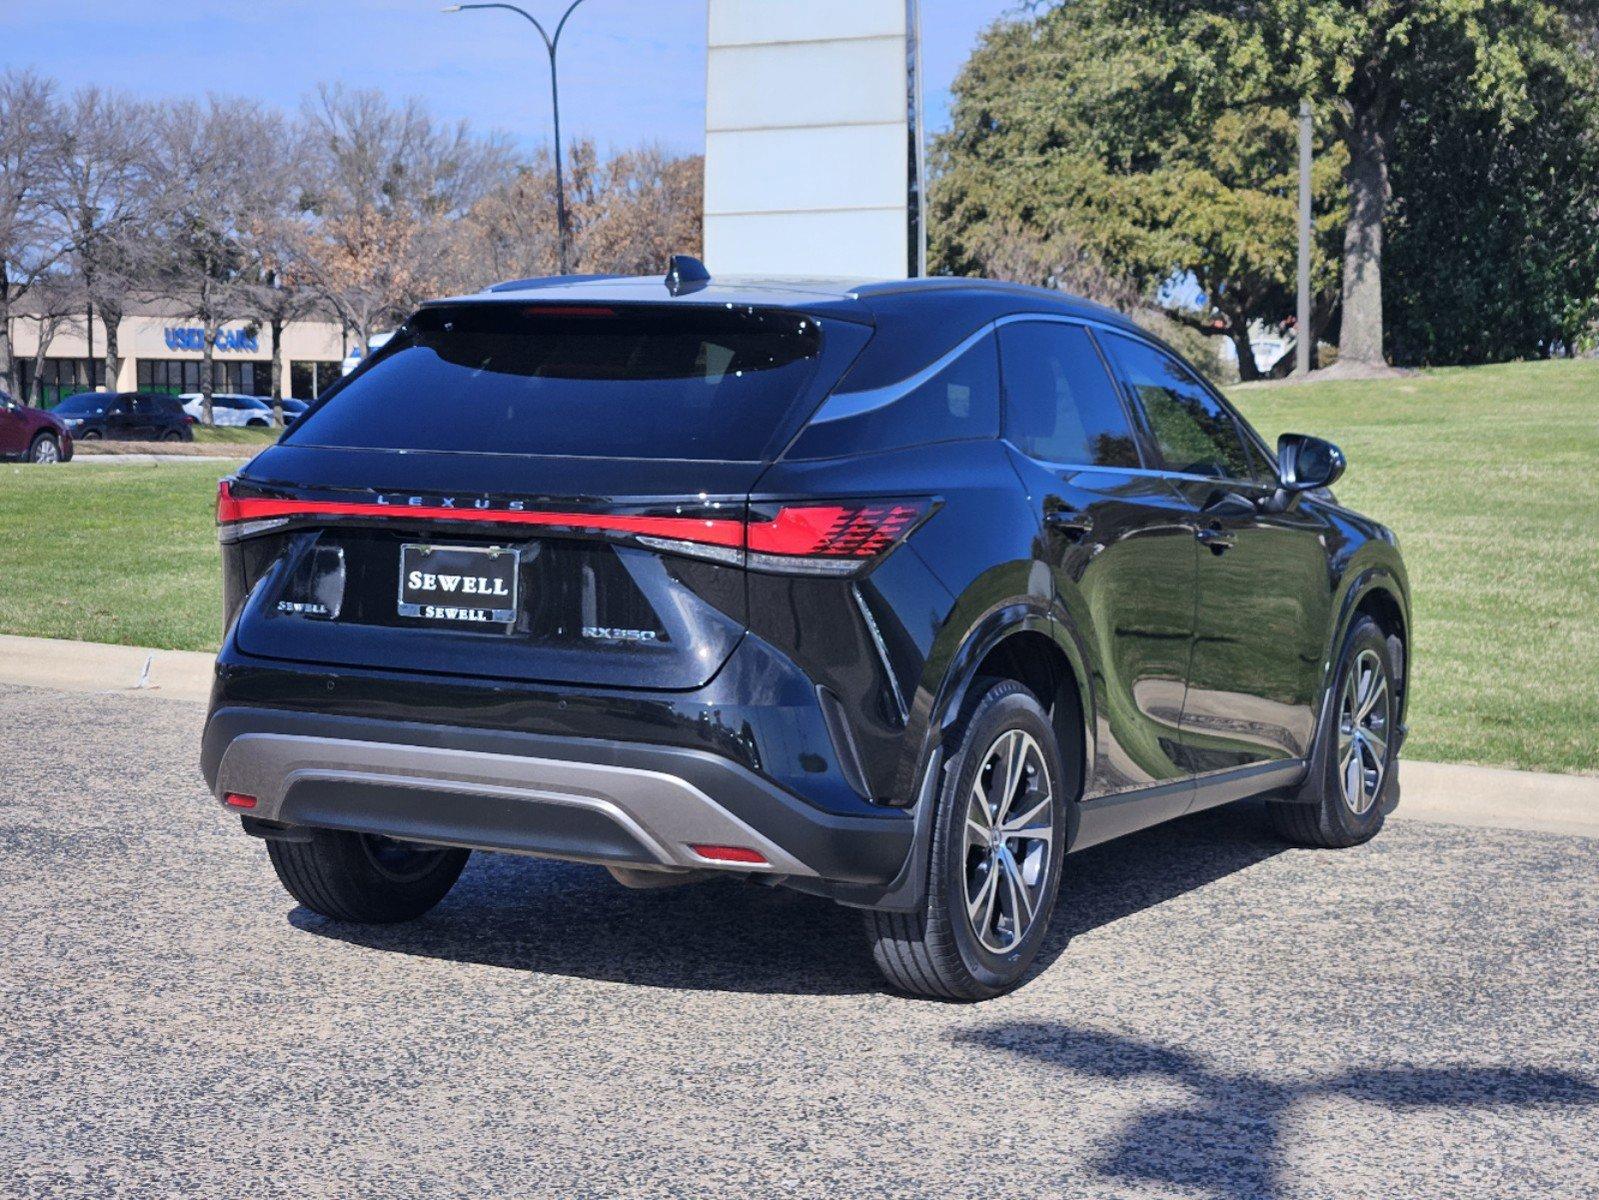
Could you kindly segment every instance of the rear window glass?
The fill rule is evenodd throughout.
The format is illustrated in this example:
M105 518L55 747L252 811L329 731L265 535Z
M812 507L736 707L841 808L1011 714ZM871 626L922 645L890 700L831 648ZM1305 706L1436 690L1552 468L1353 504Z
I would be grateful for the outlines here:
M326 403L300 420L286 440L294 444L368 448L668 459L747 460L762 458L787 412L812 378L821 348L821 332L815 318L777 310L495 304L440 306L419 311L363 371L349 379Z

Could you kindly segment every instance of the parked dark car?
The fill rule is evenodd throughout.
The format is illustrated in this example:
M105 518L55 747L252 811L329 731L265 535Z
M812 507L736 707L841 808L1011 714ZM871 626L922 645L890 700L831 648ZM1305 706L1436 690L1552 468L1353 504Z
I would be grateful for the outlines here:
M1209 806L1264 795L1278 831L1297 844L1343 848L1373 837L1398 799L1396 759L1404 733L1410 614L1406 576L1393 534L1333 499L1344 457L1325 440L1290 433L1272 450L1180 356L1117 313L1053 292L955 278L842 286L713 282L689 259L666 278L525 282L426 306L280 441L223 484L218 503L227 625L201 756L208 783L266 845L283 885L307 908L345 922L416 918L446 895L473 848L604 864L621 882L642 886L731 871L861 908L878 964L898 989L975 1000L1017 985L1044 939L1070 853Z
M73 452L73 440L65 425L49 412L16 403L5 391L0 390L0 459L25 461L42 464L52 464L71 460Z
M80 442L98 439L148 441L192 441L194 420L184 412L177 396L155 393L123 392L89 392L66 397L52 411Z

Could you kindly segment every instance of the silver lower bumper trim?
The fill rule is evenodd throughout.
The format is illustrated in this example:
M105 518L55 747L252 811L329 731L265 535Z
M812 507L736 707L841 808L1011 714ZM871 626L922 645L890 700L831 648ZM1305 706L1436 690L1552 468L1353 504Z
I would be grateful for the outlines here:
M398 744L268 733L249 733L233 739L217 771L216 796L237 792L257 798L247 815L266 821L282 821L289 793L302 781L344 782L498 798L514 805L582 809L605 816L632 837L661 868L718 868L813 877L815 872L689 782L670 774L628 767ZM767 864L724 864L702 859L690 847L694 845L726 845L758 850ZM541 853L535 844L525 852Z

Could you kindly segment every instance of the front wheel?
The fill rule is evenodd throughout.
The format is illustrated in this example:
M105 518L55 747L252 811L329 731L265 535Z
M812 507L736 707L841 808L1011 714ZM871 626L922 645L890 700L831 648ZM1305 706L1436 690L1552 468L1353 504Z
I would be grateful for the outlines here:
M418 918L440 902L456 882L470 854L468 850L423 846L374 835L320 829L311 831L310 841L267 840L270 859L282 885L301 904L330 919L355 923L392 923Z
M39 435L32 443L29 454L29 460L35 464L48 465L59 463L61 459L61 455L59 442L53 434L45 433Z
M1367 842L1380 831L1397 792L1399 673L1394 646L1369 616L1358 619L1346 639L1332 700L1335 707L1323 736L1329 740L1323 751L1326 773L1317 803L1275 801L1267 805L1274 825L1280 835L1300 845L1324 848L1344 848Z
M955 738L936 812L928 893L920 911L910 913L866 912L867 929L877 964L892 985L907 993L943 999L982 1000L1008 992L1022 981L1049 927L1059 890L1066 837L1064 779L1059 748L1050 719L1035 695L1018 682L988 680L975 683L961 731Z

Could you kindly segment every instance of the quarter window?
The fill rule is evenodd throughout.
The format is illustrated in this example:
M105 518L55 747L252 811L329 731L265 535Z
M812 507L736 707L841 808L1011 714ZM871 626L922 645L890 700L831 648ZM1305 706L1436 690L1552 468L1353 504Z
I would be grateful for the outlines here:
M1031 321L1008 324L1000 330L1006 436L1020 450L1031 457L1055 463L1127 467L1140 466L1135 435L1115 386L1084 328L1057 322Z
M815 459L877 452L949 441L999 436L999 371L995 337L990 332L930 377L900 392L901 384L869 392L837 393L823 405L787 456L792 459Z
M1168 470L1191 475L1248 480L1257 477L1233 417L1180 362L1146 344L1113 333L1104 340L1143 407L1152 434Z

